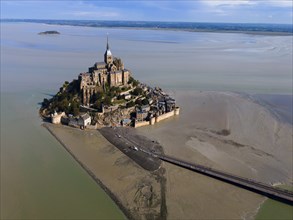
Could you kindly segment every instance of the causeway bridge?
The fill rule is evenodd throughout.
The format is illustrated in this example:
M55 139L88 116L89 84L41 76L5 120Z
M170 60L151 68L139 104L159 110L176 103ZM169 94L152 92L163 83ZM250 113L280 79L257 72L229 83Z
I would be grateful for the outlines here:
M229 173L224 172L216 169L198 164L189 162L170 156L164 154L160 152L148 147L148 146L154 142L147 143L149 142L145 141L142 143L133 138L128 135L126 135L116 128L115 129L109 128L104 128L99 131L113 144L120 150L133 160L144 169L151 171L157 170L160 166L160 162L164 161L189 170L217 179L222 181L242 188L262 195L275 200L291 205L293 205L293 192L287 190L274 187L271 185L263 183L250 179L242 177Z
M291 205L293 205L293 192L284 189L276 188L270 185L255 181L251 179L245 178L238 176L201 165L184 161L180 159L166 155L162 155L157 153L149 152L141 148L139 150L153 157L159 158L163 161L176 165L189 170L197 172L216 179L226 182L245 189L265 196L272 199Z

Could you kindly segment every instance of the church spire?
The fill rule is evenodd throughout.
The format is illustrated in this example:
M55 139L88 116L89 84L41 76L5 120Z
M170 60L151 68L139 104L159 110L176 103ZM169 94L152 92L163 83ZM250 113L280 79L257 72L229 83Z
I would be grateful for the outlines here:
M106 49L109 50L109 46L108 37L108 32L107 35L107 45Z
M113 59L112 54L110 50L108 38L108 33L107 35L107 43L106 50L104 56L104 62L107 64L112 63Z

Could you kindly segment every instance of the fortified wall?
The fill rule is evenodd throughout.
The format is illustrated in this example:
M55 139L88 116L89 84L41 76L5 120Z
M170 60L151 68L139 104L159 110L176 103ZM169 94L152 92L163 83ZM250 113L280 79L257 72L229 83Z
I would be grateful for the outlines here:
M171 111L161 115L151 118L150 121L146 121L138 122L137 121L134 123L134 127L136 128L149 125L153 125L163 120L167 119L171 117L176 116L180 114L180 109L181 108L177 107L175 109Z

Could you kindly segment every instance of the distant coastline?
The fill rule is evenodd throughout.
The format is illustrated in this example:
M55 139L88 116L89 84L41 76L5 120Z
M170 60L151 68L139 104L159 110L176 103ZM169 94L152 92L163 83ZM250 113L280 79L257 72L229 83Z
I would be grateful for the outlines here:
M240 33L262 35L286 35L293 36L293 24L255 24L233 23L215 23L193 22L166 22L138 21L106 21L84 20L56 20L34 19L2 19L1 22L17 22L40 23L54 25L82 26L87 27L121 28L134 29L166 30L173 31L205 32L226 33Z

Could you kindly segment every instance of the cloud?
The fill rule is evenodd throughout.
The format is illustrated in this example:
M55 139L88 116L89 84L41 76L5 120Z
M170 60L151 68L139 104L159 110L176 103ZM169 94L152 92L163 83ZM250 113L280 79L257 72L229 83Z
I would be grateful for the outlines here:
M148 0L124 0L126 1L114 0L107 1L101 0L28 0L0 0L1 6L1 18L63 19L76 19L85 20L89 19L104 20L147 20L151 21L155 20L166 21L192 21L225 22L241 22L245 23L249 22L256 23L292 23L292 0L181 0L162 1Z
M233 6L250 5L255 5L256 3L256 1L250 0L202 0L201 2L206 5L209 6L215 7L222 6Z
M228 16L236 10L234 9L241 8L242 6L246 6L255 5L255 4L256 3L251 0L200 0L201 6L202 7L198 10L203 12L205 12L203 13L219 16Z
M102 6L102 4L94 4L94 2L86 1L77 1L72 3L69 7L68 5L66 9L63 13L64 15L72 17L75 19L114 19L119 17L121 13L120 13L118 9L113 7Z
M71 15L75 17L79 17L82 18L80 17L93 18L112 18L119 17L120 15L119 13L115 12L104 12L98 11L100 12L94 11L72 11L74 12L67 13L67 15Z
M262 3L277 7L291 7L292 9L293 5L293 4L292 0L268 0Z
M258 6L266 5L276 7L291 7L292 9L293 5L292 0L201 0L201 3L208 6L215 7L224 7L224 6L228 7L232 7L250 5L260 5Z
M201 0L201 5L204 7L200 10L204 10L205 13L218 15L219 16L228 16L232 14L233 14L234 11L242 7L247 6L251 6L256 5L256 4L255 0Z

